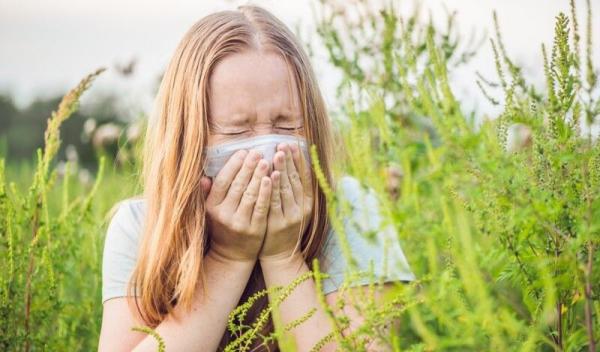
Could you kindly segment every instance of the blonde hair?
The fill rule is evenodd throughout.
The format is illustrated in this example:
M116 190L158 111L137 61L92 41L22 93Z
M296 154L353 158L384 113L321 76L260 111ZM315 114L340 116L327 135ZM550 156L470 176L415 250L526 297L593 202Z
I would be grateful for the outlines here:
M320 165L330 185L333 178L329 160L333 151L332 132L325 105L308 57L292 32L279 20L265 9L252 5L238 6L237 11L220 11L203 17L188 30L178 45L162 79L145 135L141 175L146 209L138 258L128 289L129 296L133 296L138 313L147 325L155 328L178 304L189 310L196 289L203 279L203 259L208 243L205 218L205 196L199 183L205 162L205 149L208 133L210 75L217 63L227 55L250 49L259 50L268 48L280 54L285 60L297 86L305 127L305 136L309 144L316 144ZM314 194L313 214L301 241L301 251L309 264L320 254L329 226L324 195L311 171ZM240 303L256 292L266 288L260 267L257 262L241 298ZM268 304L264 296L247 316L252 320ZM221 347L225 346L232 338L227 330L221 341ZM272 320L263 333L273 331Z

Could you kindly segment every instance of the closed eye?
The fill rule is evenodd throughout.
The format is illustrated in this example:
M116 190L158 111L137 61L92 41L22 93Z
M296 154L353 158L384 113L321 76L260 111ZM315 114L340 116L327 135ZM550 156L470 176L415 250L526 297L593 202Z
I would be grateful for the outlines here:
M234 132L220 133L223 135L240 135L245 133L249 131L241 131L239 132Z
M278 127L276 128L284 130L289 131L294 131L302 129L305 126L301 126L297 127ZM223 132L219 134L226 135L239 135L250 132L247 130L243 131L235 132Z

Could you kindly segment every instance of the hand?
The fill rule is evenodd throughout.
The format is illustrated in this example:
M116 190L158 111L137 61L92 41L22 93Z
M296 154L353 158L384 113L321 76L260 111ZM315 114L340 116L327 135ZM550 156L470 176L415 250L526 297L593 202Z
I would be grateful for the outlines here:
M211 189L206 199L208 230L210 238L210 253L214 256L223 260L235 261L254 262L262 245L266 231L271 191L271 179L267 176L268 170L268 164L266 160L260 159L260 153L253 151L241 150L233 154L215 178L214 185L208 177L202 176L201 185L204 190Z
M259 260L283 259L292 255L296 249L300 250L301 237L308 225L313 207L313 190L311 184L311 168L296 144L287 144L283 143L278 145L278 150L275 154L273 160L274 170L271 175L272 184L271 201L267 222L267 231L263 246L259 254Z

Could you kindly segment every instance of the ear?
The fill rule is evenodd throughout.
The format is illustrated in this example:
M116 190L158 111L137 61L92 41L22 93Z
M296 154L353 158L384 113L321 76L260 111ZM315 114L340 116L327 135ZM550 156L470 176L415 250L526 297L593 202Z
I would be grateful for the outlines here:
M210 178L206 176L202 176L200 182L202 190L206 198L208 194L210 191L212 184L212 182Z

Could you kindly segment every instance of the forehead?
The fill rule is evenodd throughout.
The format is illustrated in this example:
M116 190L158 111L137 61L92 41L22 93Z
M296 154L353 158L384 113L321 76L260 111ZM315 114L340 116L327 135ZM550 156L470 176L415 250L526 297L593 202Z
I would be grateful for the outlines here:
M266 51L247 50L243 52L231 54L223 58L215 67L210 78L210 90L209 94L210 104L210 118L212 122L227 123L235 118L249 119L257 121L274 118L281 114L300 116L300 109L298 92L291 69L282 57L274 52Z

